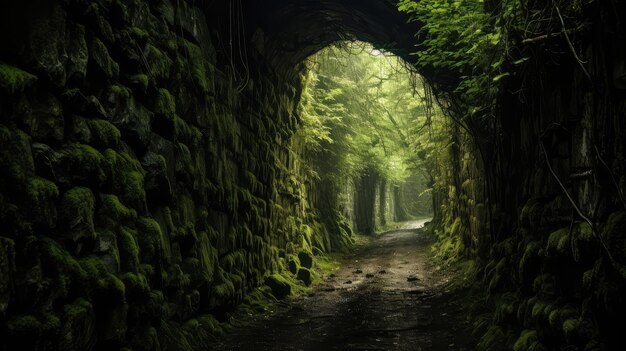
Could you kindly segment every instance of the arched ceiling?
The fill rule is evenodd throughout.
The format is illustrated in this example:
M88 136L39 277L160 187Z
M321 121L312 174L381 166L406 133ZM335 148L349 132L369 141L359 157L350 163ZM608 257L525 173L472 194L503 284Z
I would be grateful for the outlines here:
M239 23L236 14L240 12L245 29L246 41L271 62L279 70L292 69L310 55L334 42L344 39L355 39L371 43L378 48L387 50L411 62L410 52L414 51L418 41L415 36L420 27L416 22L409 23L407 16L397 10L394 0L231 0L227 2L207 0L208 11L219 24L221 33L233 33Z

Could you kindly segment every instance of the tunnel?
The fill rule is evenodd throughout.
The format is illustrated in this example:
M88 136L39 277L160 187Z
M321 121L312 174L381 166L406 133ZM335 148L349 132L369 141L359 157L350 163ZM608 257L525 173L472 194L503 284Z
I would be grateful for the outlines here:
M372 209L350 224L337 208L337 188L304 173L311 160L298 132L305 123L300 111L311 56L336 43L362 41L376 51L399 57L423 81L430 105L439 109L447 131L434 149L445 153L445 163L432 165L432 240L417 240L434 247L442 266L451 265L464 272L464 320L471 318L475 350L618 350L624 346L626 267L624 181L624 48L623 3L619 1L515 1L269 0L39 0L26 3L7 0L0 4L0 350L215 350L229 330L232 315L246 306L264 306L264 299L285 301L307 289L330 254L350 251L358 232L376 239L377 223ZM399 201L398 186L378 181L365 205L379 209ZM371 172L349 184L362 197ZM373 333L410 332L430 324L404 330L370 328ZM394 349L418 350L418 338ZM413 289L408 294L416 297L424 292Z

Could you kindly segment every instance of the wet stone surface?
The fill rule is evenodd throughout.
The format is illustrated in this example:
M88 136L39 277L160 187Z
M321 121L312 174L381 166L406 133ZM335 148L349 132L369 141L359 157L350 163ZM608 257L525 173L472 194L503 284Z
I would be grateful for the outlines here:
M251 316L250 320L239 323L247 327L236 328L226 337L217 343L217 349L222 350L463 350L472 350L463 304L466 298L464 290L454 289L449 284L452 275L432 263L430 253L431 238L420 229L425 221L414 221L406 229L391 231L379 237L344 261L341 268L323 283L315 287L311 293L281 303L266 315Z

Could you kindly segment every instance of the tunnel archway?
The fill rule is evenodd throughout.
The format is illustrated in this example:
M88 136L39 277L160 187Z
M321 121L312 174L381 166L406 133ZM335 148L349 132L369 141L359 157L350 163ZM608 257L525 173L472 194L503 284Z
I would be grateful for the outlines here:
M316 276L315 257L349 243L349 235L332 236L312 208L300 165L306 161L296 134L301 121L296 112L302 89L302 60L338 39L359 39L413 62L411 52L418 50L420 25L395 10L395 1L377 0L298 1L140 0L12 0L0 4L0 216L0 341L30 349L191 349L190 345L211 345L212 335L223 333L220 323L244 301L260 309L259 299L269 290L283 298ZM466 249L485 259L484 282L494 296L507 297L504 310L526 312L494 316L488 345L516 344L529 349L546 342L554 348L574 342L597 349L598 336L622 344L624 271L623 233L624 221L624 96L621 81L624 75L623 22L624 5L616 2L555 0L549 3L529 0L508 2L530 7L528 13L545 18L513 29L505 25L507 49L521 56L487 65L504 74L481 76L490 86L501 85L484 121L492 123L494 133L472 137L455 123L447 204L449 222L444 231L457 240L448 247ZM473 3L485 16L500 12L495 1L477 1ZM420 72L433 83L448 87L453 79L427 71ZM477 139L489 153L479 158L473 144ZM553 325L549 339L542 331L548 318Z
M298 1L284 0L265 3L243 1L239 0L223 4L206 1L201 6L206 9L206 13L219 24L220 32L229 34L229 38L223 38L227 50L231 31L237 31L238 21L244 21L242 29L246 34L245 42L255 49L279 71L286 71L296 66L309 56L332 43L344 40L357 40L370 43L376 47L393 53L409 62L413 62L411 55L416 49L419 39L417 35L421 24L410 20L409 16L398 11L394 2L387 0L362 1L354 0L328 1Z

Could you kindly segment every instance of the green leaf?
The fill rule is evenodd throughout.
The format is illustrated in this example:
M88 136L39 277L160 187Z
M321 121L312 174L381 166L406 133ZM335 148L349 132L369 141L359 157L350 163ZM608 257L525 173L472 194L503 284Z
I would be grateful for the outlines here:
M503 73L499 75L498 75L492 79L494 83L495 82L496 82L507 76L511 75L510 74L509 72L504 72L506 73Z

